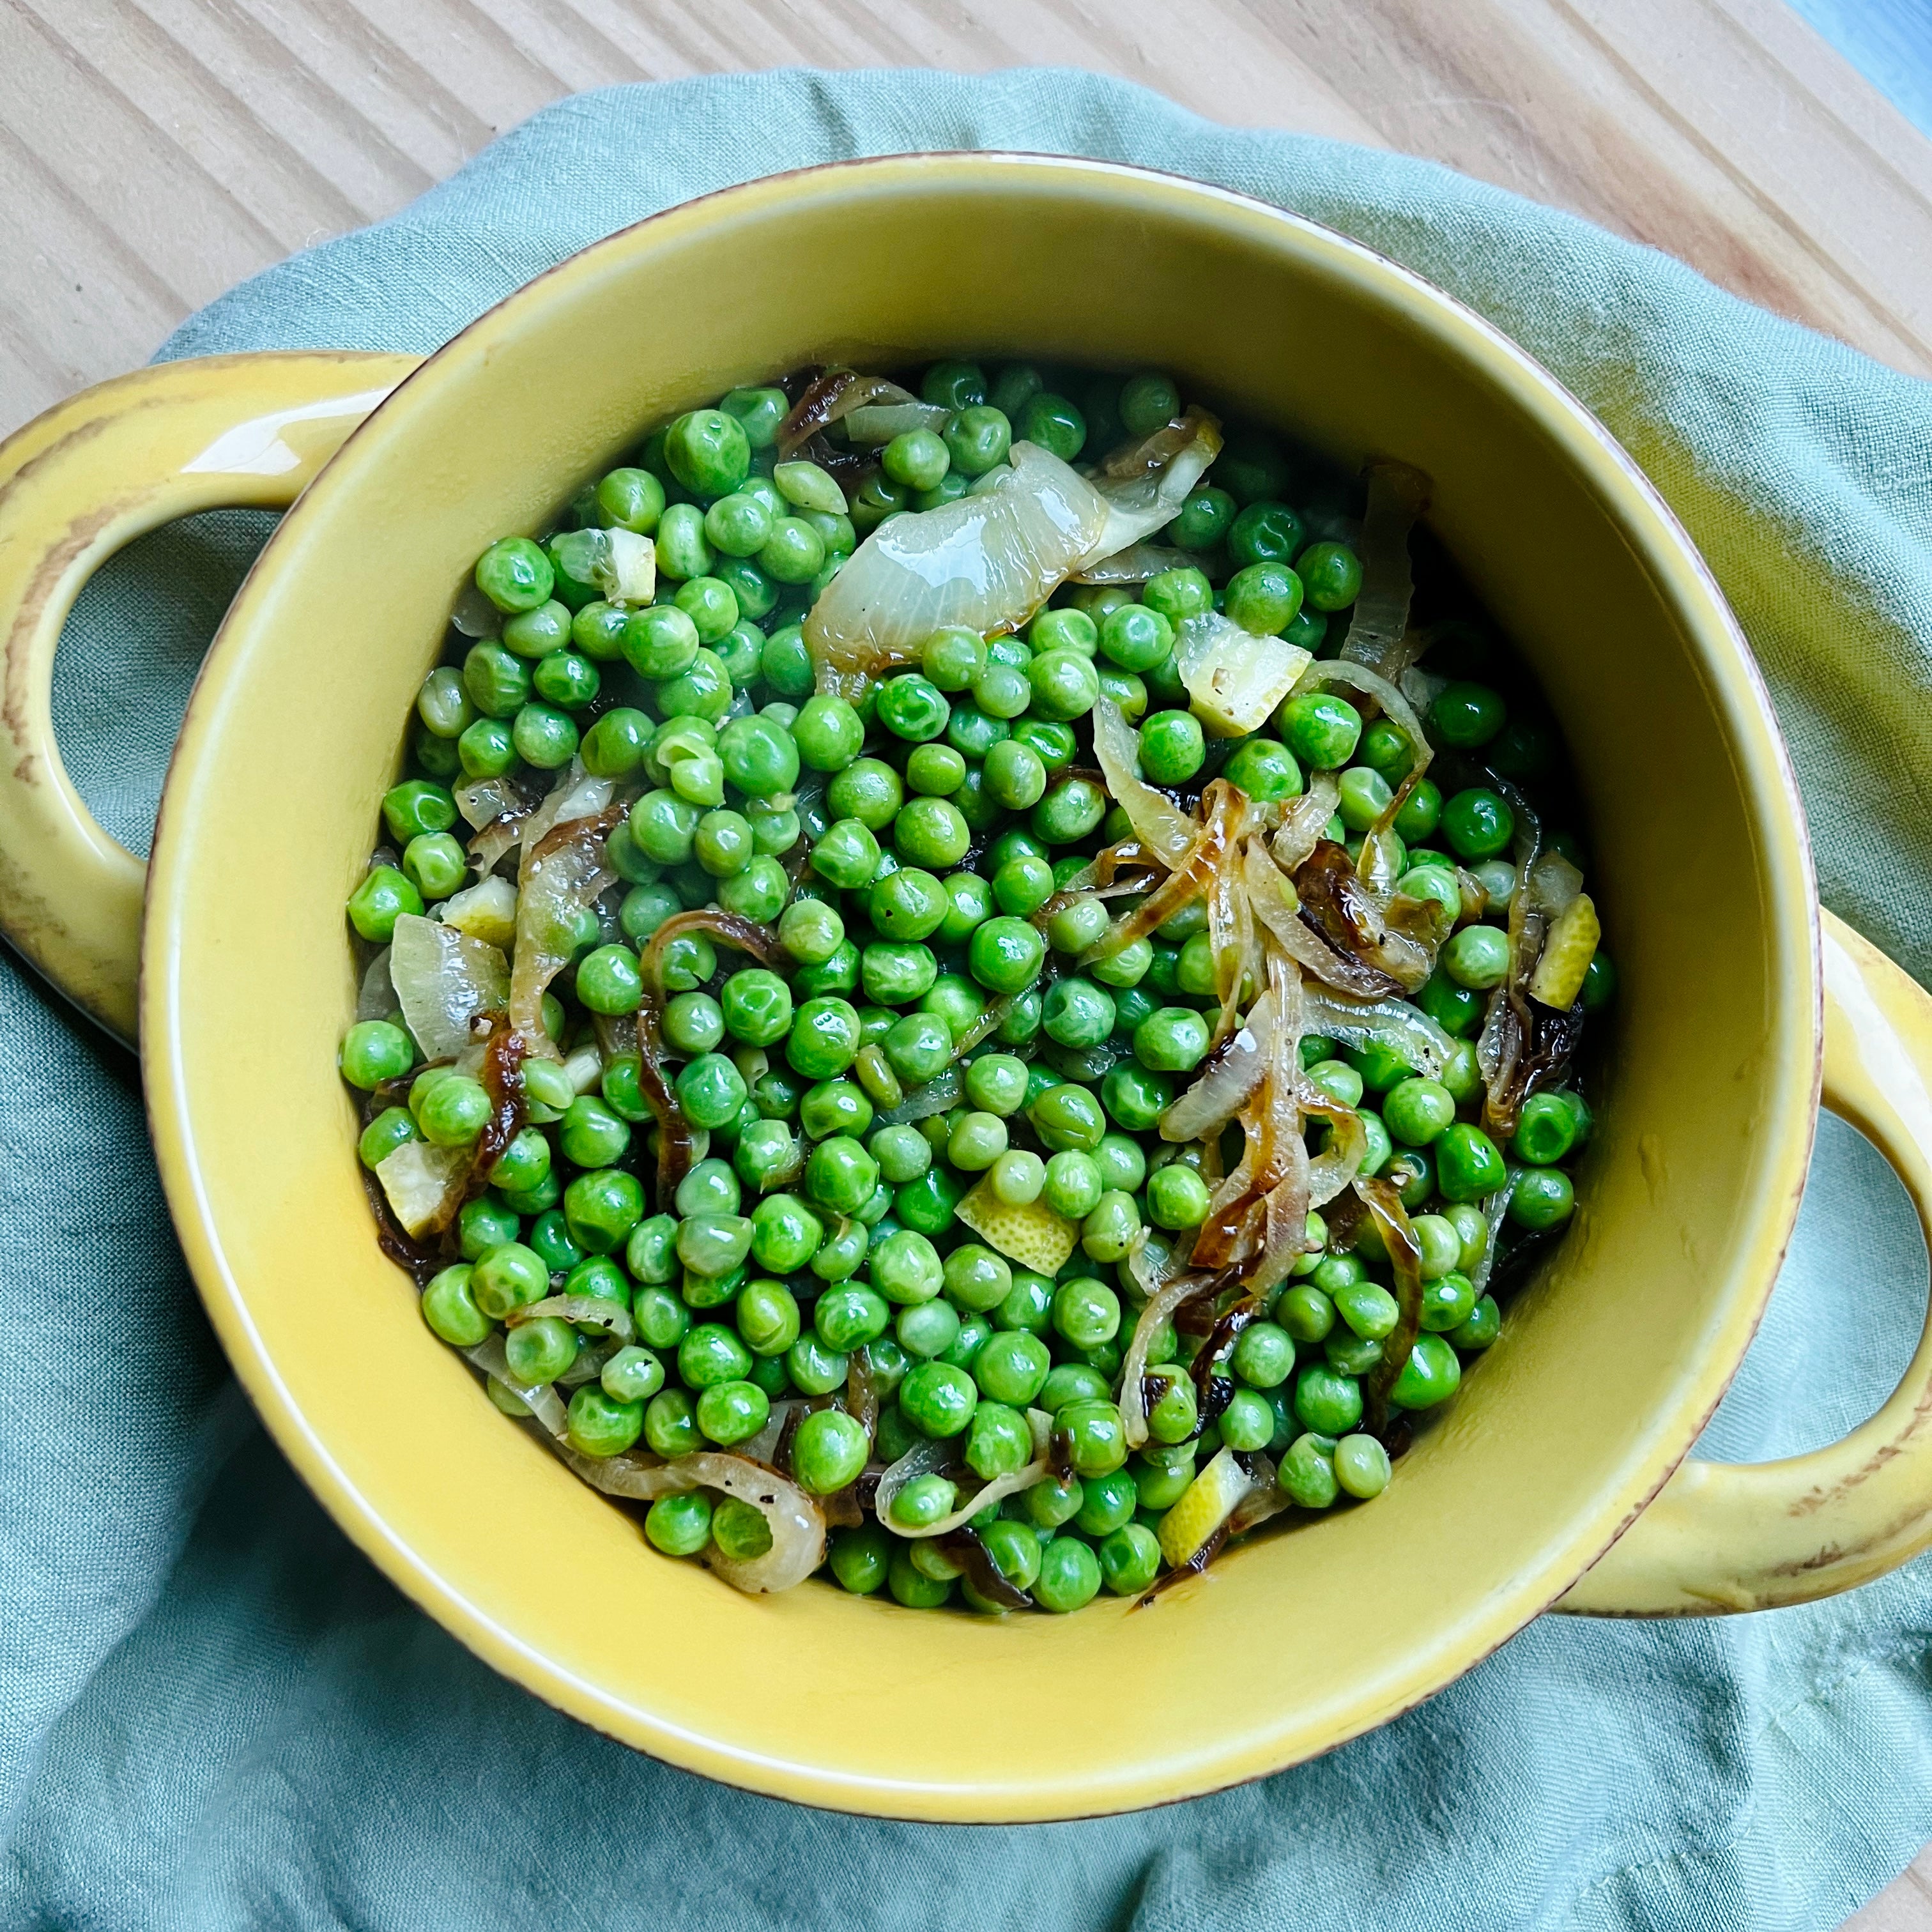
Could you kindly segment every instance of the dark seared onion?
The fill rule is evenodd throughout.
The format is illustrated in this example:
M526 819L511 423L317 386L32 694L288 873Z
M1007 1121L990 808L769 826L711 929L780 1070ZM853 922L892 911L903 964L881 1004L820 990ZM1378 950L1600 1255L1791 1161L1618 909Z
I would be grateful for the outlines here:
M1003 1610L1030 1609L1033 1599L1012 1583L999 1569L977 1532L967 1525L938 1540L937 1546L946 1556L961 1565L974 1589L985 1600Z

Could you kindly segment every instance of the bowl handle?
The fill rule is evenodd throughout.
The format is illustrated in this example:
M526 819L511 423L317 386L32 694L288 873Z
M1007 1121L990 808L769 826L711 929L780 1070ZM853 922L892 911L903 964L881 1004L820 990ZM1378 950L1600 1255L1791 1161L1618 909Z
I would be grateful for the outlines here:
M63 624L84 584L106 558L140 534L192 512L223 507L286 508L356 426L418 363L411 356L319 351L230 356L158 364L90 388L49 410L0 446L0 644L4 644L4 688L0 689L0 932L55 986L123 1042L134 1042L143 863L101 830L72 786L53 740L50 710L54 658Z
M1692 1615L1765 1609L1823 1598L1880 1577L1932 1546L1932 1310L1925 1330L1899 1387L1874 1416L1836 1444L1808 1454L1757 1465L1686 1460L1602 1558L1554 1606L1560 1610L1606 1615ZM1827 911L1822 916L1825 1103L1874 1141L1903 1180L1932 1239L1932 998L1863 938Z

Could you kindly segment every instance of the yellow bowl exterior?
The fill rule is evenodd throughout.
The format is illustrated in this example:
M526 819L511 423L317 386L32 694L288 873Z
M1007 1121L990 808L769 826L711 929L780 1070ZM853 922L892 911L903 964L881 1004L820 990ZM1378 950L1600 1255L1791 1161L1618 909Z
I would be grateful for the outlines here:
M1804 1174L1818 1078L1816 940L1803 826L1766 700L1721 598L1664 506L1593 418L1486 325L1384 260L1292 217L1215 190L1117 167L1018 157L939 156L854 164L764 181L672 211L589 250L502 303L407 380L322 471L255 567L202 674L163 809L148 891L142 1016L152 1124L169 1195L196 1280L239 1375L278 1441L357 1543L410 1595L494 1666L584 1721L677 1764L776 1796L864 1812L942 1820L1033 1820L1117 1810L1196 1795L1314 1755L1416 1703L1504 1641L1586 1569L1681 1460L1743 1354L1776 1269ZM1143 1612L1108 1599L1072 1617L934 1618L818 1586L752 1599L649 1551L637 1527L490 1408L470 1370L425 1330L405 1281L376 1252L334 1054L356 998L340 905L364 864L416 686L439 653L453 592L488 541L531 529L667 414L808 359L891 365L956 351L1164 367L1310 439L1346 464L1390 452L1436 478L1432 524L1534 667L1565 728L1588 806L1594 890L1622 977L1603 1101L1571 1234L1382 1501L1246 1546Z

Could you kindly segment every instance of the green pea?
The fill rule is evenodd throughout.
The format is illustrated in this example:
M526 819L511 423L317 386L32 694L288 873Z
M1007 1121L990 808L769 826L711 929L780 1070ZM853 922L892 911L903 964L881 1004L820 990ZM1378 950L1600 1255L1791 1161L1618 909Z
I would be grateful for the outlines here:
M1382 1108L1384 1120L1392 1137L1411 1146L1426 1146L1437 1140L1455 1121L1456 1101L1445 1086L1432 1079L1412 1077L1401 1080L1388 1092Z
M1569 1219L1574 1209L1574 1190L1568 1175L1556 1168L1531 1167L1521 1170L1508 1208L1510 1220L1528 1230L1538 1232L1561 1226Z
M1041 1608L1055 1613L1067 1613L1082 1608L1097 1594L1102 1582L1101 1562L1090 1545L1075 1537L1058 1537L1042 1548L1040 1570L1032 1591L1035 1601Z
M988 919L974 932L969 945L968 961L975 980L997 994L1016 994L1030 986L1039 976L1044 962L1046 946L1039 933L1024 920L1009 915Z
M506 538L491 545L479 558L474 572L477 586L500 611L514 613L534 609L549 599L555 579L552 566L540 547L529 538Z
M1151 1586L1161 1564L1159 1542L1153 1531L1139 1522L1127 1522L1114 1531L1100 1545L1096 1556L1106 1586L1116 1595L1136 1596Z
M1324 614L1342 609L1354 603L1360 588L1363 568L1356 554L1346 544L1326 540L1310 546L1297 557L1294 568L1305 585L1307 602Z
M1357 1380L1318 1363L1302 1368L1297 1376L1293 1400L1294 1412L1304 1429L1321 1436L1337 1437L1352 1430L1360 1418L1363 1400Z
M1450 1126L1435 1145L1439 1184L1444 1198L1453 1202L1473 1202L1494 1192L1504 1184L1508 1175L1502 1156L1483 1130L1466 1123Z
M1355 751L1362 730L1361 715L1348 700L1328 692L1304 692L1289 698L1276 717L1283 742L1304 766L1319 770L1333 770L1346 765Z
M1460 1382L1462 1370L1454 1348L1443 1336L1425 1332L1418 1335L1408 1359L1390 1391L1388 1400L1394 1407L1413 1410L1434 1406L1454 1394ZM1346 1431L1336 1430L1327 1432L1341 1434Z
M966 855L966 846L972 844L972 834L958 806L949 798L913 798L901 806L892 824L892 843L898 850L898 856L910 864L940 869L955 866Z
M1500 1309L1492 1297L1484 1295L1478 1300L1467 1320L1459 1328L1449 1332L1446 1338L1458 1351L1477 1352L1492 1346L1499 1332L1501 1321Z
M490 1332L491 1320L478 1308L472 1293L472 1268L466 1264L444 1268L432 1277L424 1289L420 1306L425 1323L438 1337L453 1346L467 1348L480 1344Z
M1224 601L1226 614L1242 628L1257 636L1271 636L1282 632L1299 612L1304 590L1300 578L1283 562L1264 561L1252 562L1236 573L1226 586Z
M1174 787L1186 783L1200 771L1205 758L1205 739L1199 722L1186 710L1160 711L1145 719L1139 729L1139 756L1142 773L1151 784Z
M1340 1492L1333 1458L1332 1439L1316 1431L1298 1436L1279 1462L1277 1478L1280 1488L1300 1508L1318 1510L1330 1508Z
M1483 788L1473 788L1454 794L1442 808L1442 829L1454 850L1466 862L1492 860L1508 848L1514 834L1514 814L1508 803L1497 794Z
M710 1541L712 1513L710 1502L699 1492L687 1492L657 1498L646 1514L644 1528L646 1538L662 1553L674 1556L691 1556L704 1548Z
M1012 424L1016 439L1031 442L1069 464L1078 456L1087 440L1088 425L1082 412L1066 397L1042 390L1026 399Z

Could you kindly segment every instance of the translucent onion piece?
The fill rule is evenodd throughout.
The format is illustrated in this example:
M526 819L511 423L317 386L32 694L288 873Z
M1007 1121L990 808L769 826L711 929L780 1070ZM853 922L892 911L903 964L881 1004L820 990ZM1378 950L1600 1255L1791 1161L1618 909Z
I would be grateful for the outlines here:
M1159 1124L1162 1139L1181 1143L1204 1138L1226 1126L1259 1084L1270 1064L1274 1028L1274 1003L1271 992L1264 992L1251 1010L1244 1022L1208 1060L1199 1078L1166 1109Z
M1138 740L1116 701L1103 692L1091 712L1095 753L1111 796L1123 808L1140 844L1172 871L1184 866L1200 836L1200 827L1166 795L1146 782L1138 770Z
M463 1352L472 1364L503 1384L531 1410L533 1417L553 1437L561 1439L566 1432L566 1408L550 1386L521 1384L508 1367L502 1334L493 1334L481 1344Z
M574 758L562 777L541 802L524 825L522 836L523 851L518 882L520 888L526 883L537 848L556 826L568 820L592 817L604 810L612 801L615 788L613 780L587 775L579 759Z
M360 986L356 1017L358 1022L392 1019L400 1014L401 1009L391 976L389 966L391 948L385 946L375 954L365 971Z
M923 512L890 518L873 530L820 595L804 626L821 691L855 698L870 678L889 666L912 661L925 639L941 627L959 625L986 634L1016 629L1096 545L1108 523L1108 506L1091 485L1050 453L1024 441L1012 446L1013 479L1004 488Z
M479 830L506 815L526 811L530 802L520 788L508 778L500 776L465 780L454 788L453 796L463 818L472 829Z
M1582 874L1571 862L1556 851L1543 852L1530 869L1528 886L1528 909L1553 920L1559 916L1582 891Z
M1390 1263L1400 1310L1396 1326L1384 1340L1382 1354L1368 1373L1366 1390L1372 1418L1378 1423L1386 1416L1388 1394L1410 1358L1419 1330L1423 1292L1420 1247L1397 1190L1391 1182L1382 1178L1358 1177L1353 1184L1357 1195L1379 1227Z
M898 1106L877 1114L875 1125L881 1126L909 1124L949 1112L960 1103L963 1090L963 1075L957 1065L947 1066L931 1080L913 1090Z
M1184 414L1138 443L1109 455L1094 485L1107 507L1105 527L1081 563L1084 568L1137 544L1171 521L1222 446L1221 426L1216 418L1192 406Z
M826 1528L820 1507L788 1478L739 1454L702 1450L652 1467L633 1457L588 1458L560 1442L556 1452L569 1468L603 1493L641 1501L702 1487L718 1489L759 1509L772 1532L772 1544L763 1555L742 1562L730 1562L712 1550L704 1559L720 1578L747 1594L774 1593L793 1587L811 1575L824 1560Z
M1390 998L1366 1004L1332 996L1319 988L1309 987L1304 992L1304 1022L1306 1031L1338 1040L1358 1051L1372 1044L1382 1046L1418 1074L1437 1079L1454 1054L1457 1042L1424 1012L1403 1000Z
M931 1524L910 1528L892 1518L892 1504L908 1484L919 1477L945 1468L962 1447L956 1438L917 1443L880 1477L874 1509L880 1526L905 1540L925 1540L946 1535L968 1524L980 1511L1052 1475L1052 1469L1044 1450L1052 1421L1042 1412L1028 1411L1028 1420L1034 1435L1035 1457L1019 1469L988 1480L952 1510Z
M606 1338L598 1341L585 1341L570 1366L558 1376L554 1386L559 1389L573 1388L598 1378L604 1367L617 1352L620 1343L614 1338Z
M754 1436L738 1445L736 1453L752 1462L771 1466L786 1425L793 1415L802 1412L808 1405L802 1400L793 1399L771 1404L766 1425Z
M1497 1258L1501 1228L1524 1170L1520 1168L1511 1169L1504 1186L1485 1198L1480 1205L1488 1226L1485 1250L1476 1267L1470 1272L1470 1278L1479 1298L1486 1291Z
M906 401L870 403L853 410L844 418L848 436L854 445L874 446L884 444L900 434L923 429L941 433L953 413L943 406L913 400Z
M1327 1120L1332 1129L1329 1147L1309 1162L1309 1209L1318 1210L1341 1194L1359 1172L1369 1150L1366 1131L1358 1113L1304 1082L1298 1091L1300 1105L1305 1115Z
M442 902L442 923L487 945L506 949L514 944L518 895L513 883L493 873Z
M600 1046L588 1042L574 1050L563 1062L565 1070L579 1096L592 1092L600 1084L603 1069L603 1059Z
M450 620L452 626L464 636L472 638L496 638L500 633L503 615L476 584L473 578L466 579L455 599Z
M395 922L389 957L389 974L406 1022L426 1058L434 1060L454 1057L472 1044L472 1020L479 1013L502 1010L511 994L512 968L502 951L450 926L420 915L404 914Z
M1150 1282L1148 1299L1139 1314L1124 1360L1119 1400L1125 1439L1130 1449L1144 1446L1149 1436L1144 1399L1144 1380L1149 1352L1160 1328L1183 1304L1212 1289L1219 1277L1208 1272L1184 1272L1162 1282Z
M1426 713L1451 680L1430 673L1419 664L1411 664L1396 680L1403 694L1418 714ZM1418 642L1418 649L1425 647Z
M1274 840L1273 850L1276 862L1286 873L1293 874L1310 856L1335 814L1339 802L1339 782L1334 773L1325 770L1314 776L1306 793L1290 802Z
M1397 985L1390 976L1339 950L1300 918L1295 889L1258 841L1250 842L1243 859L1242 883L1248 908L1287 954L1316 978L1337 990L1364 999L1379 999Z
M607 854L608 836L622 814L622 806L609 806L595 817L564 818L536 844L526 839L524 872L519 896L517 942L512 970L508 1009L510 1024L522 1036L531 1054L554 1060L561 1058L542 1022L542 1000L550 982L573 957L576 944L574 914L616 880Z
M1221 613L1211 609L1185 619L1178 628L1174 646L1175 663L1190 694L1192 711L1210 732L1222 738L1247 735L1259 730L1309 668L1312 653L1279 636L1257 637Z
M568 1294L549 1297L514 1310L506 1318L506 1326L513 1328L541 1317L555 1317L575 1324L594 1325L623 1343L632 1340L634 1332L629 1312L620 1304L602 1298L580 1294Z
M605 543L593 568L594 580L610 603L622 605L648 604L652 600L656 582L654 541L651 538L622 528L611 528L604 532Z
M863 375L849 369L830 369L822 373L807 388L781 427L778 438L778 454L788 458L823 430L869 404L916 403L912 393L882 375Z
M988 1005L980 1015L955 1037L952 1052L955 1064L1005 1023L1018 1004L1021 995L1006 995Z
M1278 1472L1274 1460L1262 1452L1252 1452L1244 1459L1255 1486L1229 1516L1226 1526L1230 1539L1238 1537L1292 1506L1292 1500L1279 1486Z
M1199 566L1202 560L1196 554L1149 542L1140 542L1079 569L1070 580L1084 584L1112 585L1143 583L1169 569Z
M1391 678L1398 677L1420 651L1423 640L1407 628L1414 586L1408 541L1414 526L1428 508L1432 487L1427 475L1405 464L1383 459L1371 464L1369 470L1367 504L1360 544L1363 579L1340 657Z
M1210 878L1208 892L1208 933L1219 1010L1211 1044L1218 1048L1233 1030L1244 987L1259 978L1254 915L1243 880L1242 862L1246 847L1242 836L1250 808L1244 795L1235 790L1232 796L1240 802L1228 850Z
M461 1205L471 1164L469 1149L438 1148L423 1141L410 1141L393 1150L376 1167L376 1176L397 1220L412 1238L441 1231Z

